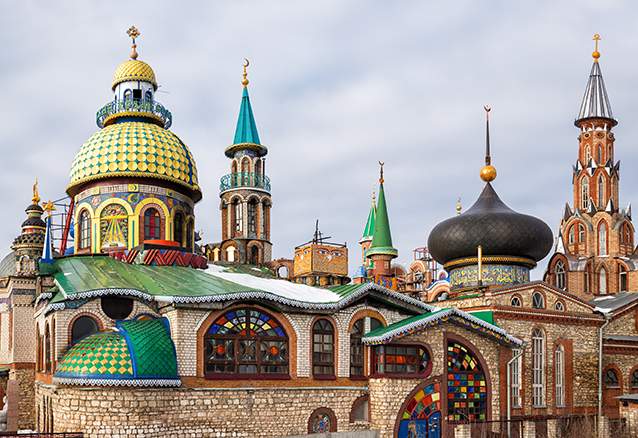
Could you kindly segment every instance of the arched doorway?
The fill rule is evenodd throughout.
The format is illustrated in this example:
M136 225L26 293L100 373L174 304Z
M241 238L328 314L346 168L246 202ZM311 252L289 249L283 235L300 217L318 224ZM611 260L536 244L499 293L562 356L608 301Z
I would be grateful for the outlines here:
M396 433L398 438L439 438L441 435L441 410L440 383L436 381L431 381L422 385L407 398L402 408L399 412L398 424Z
M462 343L452 340L447 344L447 373L448 377L447 384L447 414L449 422L480 422L488 420L489 392L488 382L480 360L477 355Z

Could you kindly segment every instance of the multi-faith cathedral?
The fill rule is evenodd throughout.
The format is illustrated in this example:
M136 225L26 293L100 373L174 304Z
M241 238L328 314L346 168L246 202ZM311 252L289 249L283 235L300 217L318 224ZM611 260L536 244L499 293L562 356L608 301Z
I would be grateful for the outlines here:
M71 166L66 199L42 203L36 183L22 228L0 266L0 426L9 431L76 432L88 437L190 436L279 437L334 433L350 437L411 438L513 436L606 436L638 433L638 292L638 261L630 206L622 208L619 193L620 166L615 153L614 119L600 67L597 34L593 64L577 118L578 146L572 170L573 201L565 206L557 236L539 218L514 211L498 196L489 138L489 106L486 110L485 164L479 173L484 185L474 205L436 225L408 268L397 265L390 224L390 199L385 192L382 162L378 187L369 212L362 212L361 264L349 271L347 245L331 242L317 229L310 240L289 251L293 258L272 260L271 228L282 230L283 224L271 223L271 184L264 161L268 151L259 136L248 90L247 60L244 65L241 104L234 140L223 152L231 169L219 185L220 241L204 244L196 230L194 208L203 195L194 158L186 144L170 130L173 114L155 98L159 81L150 65L138 59L136 40L140 34L133 26L128 32L133 41L131 57L116 68L111 85L112 97L97 113L98 130L80 148ZM530 281L530 270L553 251L542 281Z

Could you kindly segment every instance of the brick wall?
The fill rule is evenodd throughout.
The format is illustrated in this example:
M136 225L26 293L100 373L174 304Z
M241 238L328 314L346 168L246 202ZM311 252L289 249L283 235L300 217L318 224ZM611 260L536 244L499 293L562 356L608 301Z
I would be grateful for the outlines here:
M90 389L45 385L38 383L36 389L38 424L44 426L46 415L52 415L53 431L58 432L82 431L89 437L135 437L196 436L269 437L307 434L309 416L318 407L327 407L333 411L337 419L338 432L361 429L361 424L349 422L352 403L366 391L361 388L302 388L236 389L212 388L195 390L191 389L168 389L112 388Z

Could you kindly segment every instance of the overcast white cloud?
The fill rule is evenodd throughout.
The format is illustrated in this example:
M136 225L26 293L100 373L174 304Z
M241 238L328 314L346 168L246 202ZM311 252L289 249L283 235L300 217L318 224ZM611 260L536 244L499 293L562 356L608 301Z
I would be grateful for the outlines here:
M273 188L272 232L275 257L290 257L294 246L309 239L317 217L324 232L350 245L352 272L360 255L355 243L360 237L369 206L370 191L376 186L378 159L386 162L386 185L393 236L402 264L410 261L413 247L422 246L434 224L453 214L457 196L468 208L483 187L477 175L483 160L484 131L482 106L488 102L493 108L492 139L497 192L514 209L543 218L555 231L565 201L571 200L571 167L577 152L576 128L572 124L591 67L592 33L602 34L601 63L614 113L618 119L616 156L622 160L621 203L638 199L638 120L636 80L638 73L638 7L631 1L527 2L496 2L334 1L120 2L0 2L0 84L0 124L1 188L0 249L6 253L23 219L33 179L38 176L44 198L59 198L66 188L69 167L78 148L95 131L94 112L110 99L110 78L116 66L127 57L130 45L124 32L132 23L140 27L139 57L152 65L161 85L159 98L174 114L173 130L187 143L196 158L205 198L197 206L197 228L203 231L206 242L219 240L218 180L230 167L222 151L232 140L240 99L241 59L250 58L251 97L262 141L269 147L268 166Z

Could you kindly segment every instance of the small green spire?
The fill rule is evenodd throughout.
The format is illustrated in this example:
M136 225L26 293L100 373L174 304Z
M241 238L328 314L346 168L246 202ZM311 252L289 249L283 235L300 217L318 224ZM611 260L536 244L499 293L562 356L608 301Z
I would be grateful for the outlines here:
M364 230L360 243L367 241L372 240L374 233L375 224L376 218L376 203L375 194L373 191L372 196L372 204L370 210Z
M250 101L247 87L244 85L238 121L234 138L233 144L241 144L248 143L260 145L260 141Z
M380 162L381 168L379 183L380 183L379 188L378 203L376 209L376 214L373 237L371 245L366 254L367 257L377 254L381 254L390 255L394 257L398 257L398 250L393 247L390 227L384 191L383 167L383 163Z

